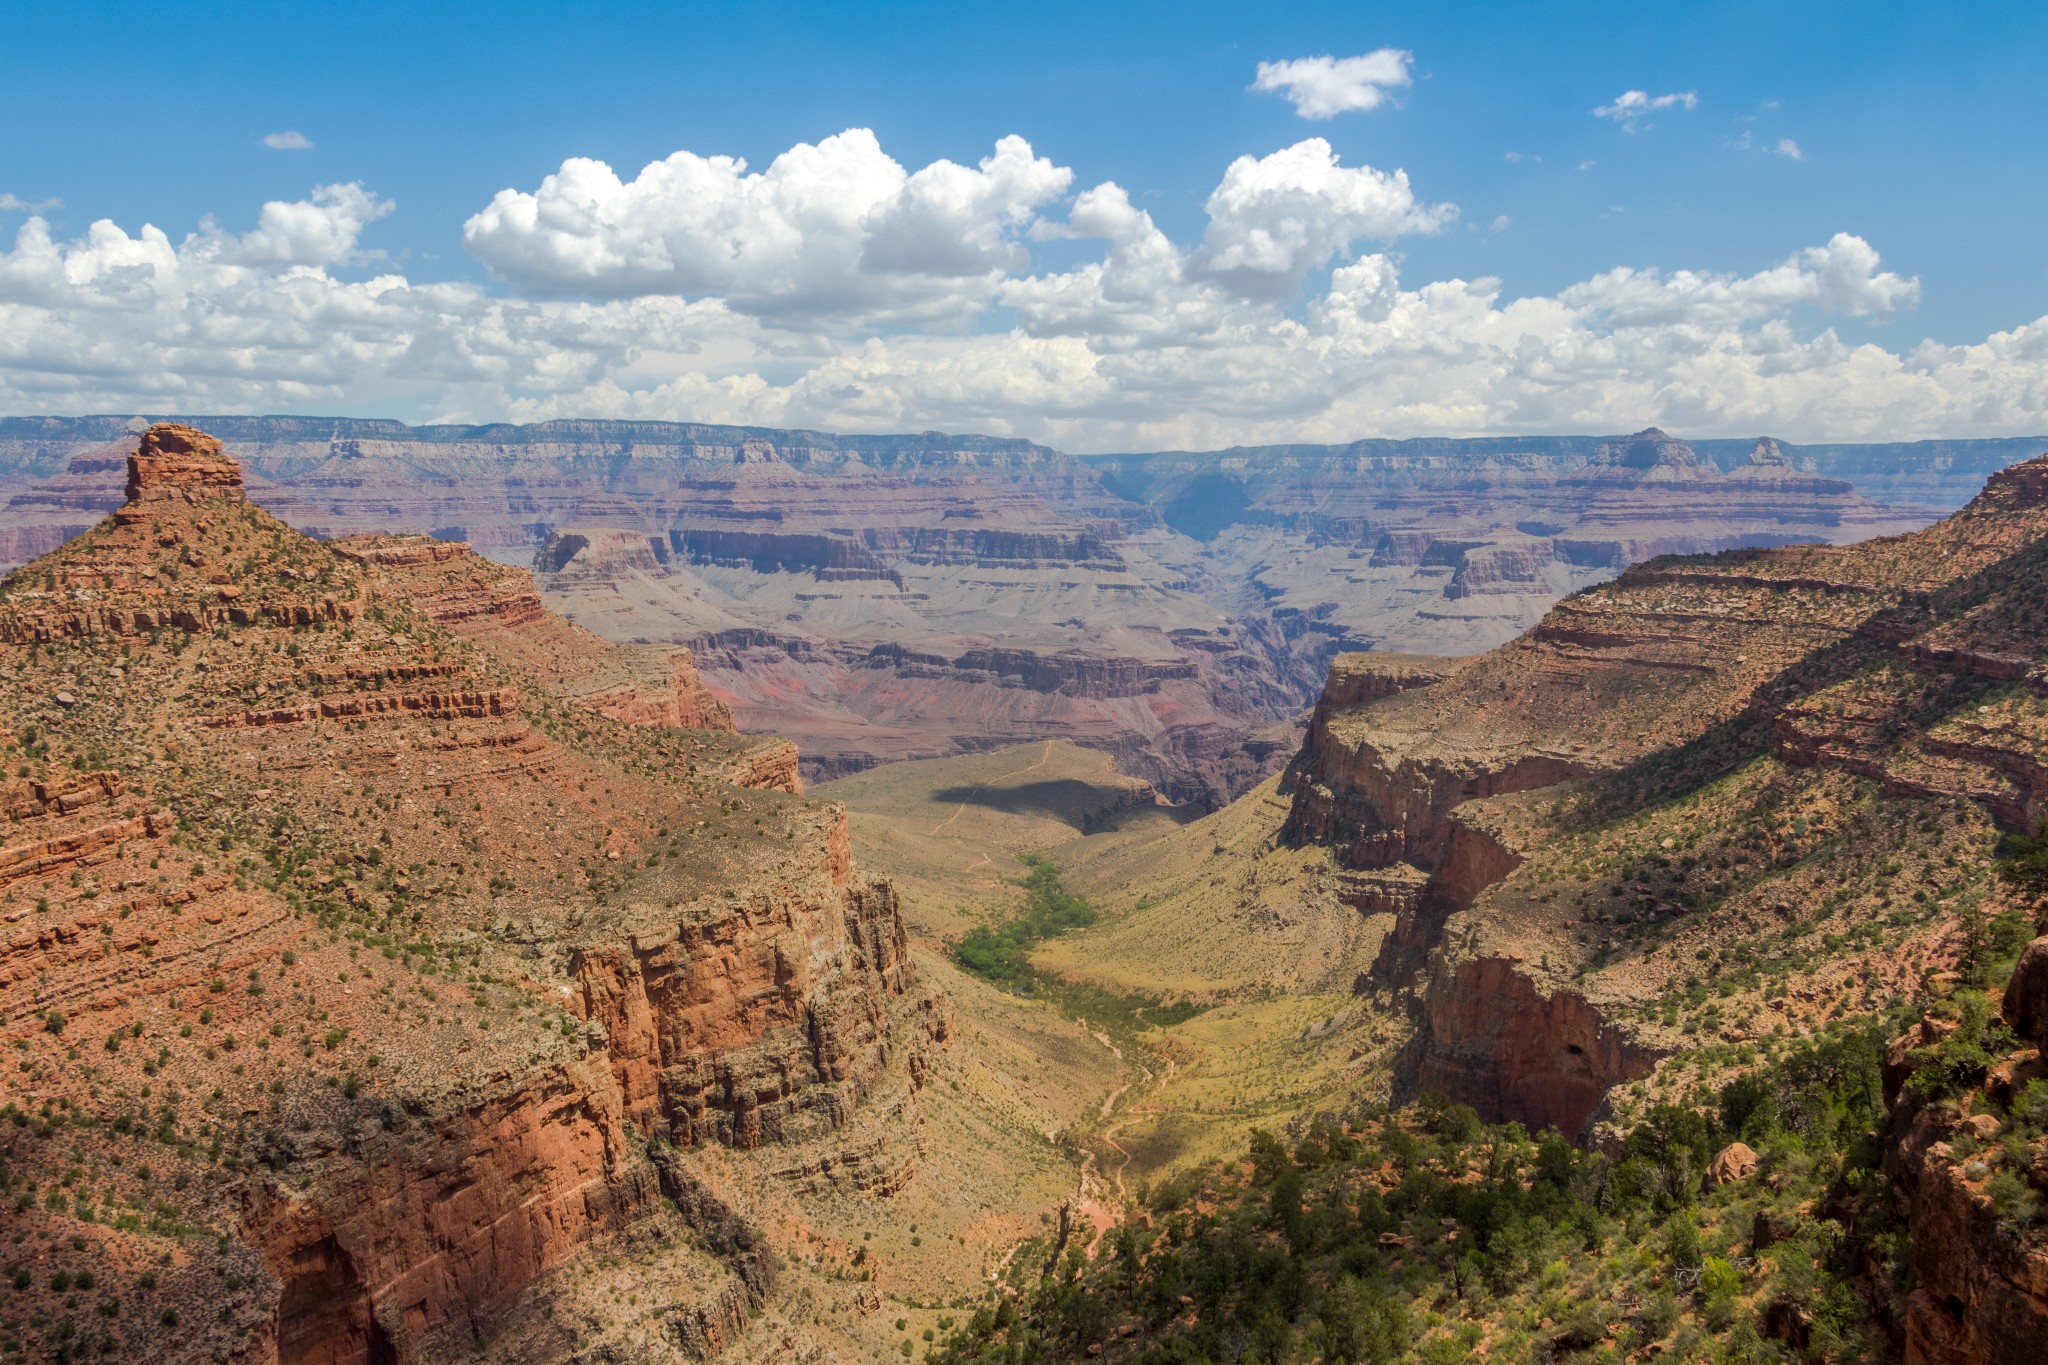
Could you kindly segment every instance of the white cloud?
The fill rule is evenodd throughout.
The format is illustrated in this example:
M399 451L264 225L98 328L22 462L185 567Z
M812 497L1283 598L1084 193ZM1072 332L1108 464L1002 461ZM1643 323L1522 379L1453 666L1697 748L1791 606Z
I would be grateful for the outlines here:
M1304 119L1325 120L1344 112L1374 110L1391 98L1389 91L1411 85L1412 53L1400 49L1384 48L1359 56L1338 59L1328 55L1258 64L1253 91L1282 94Z
M1643 125L1647 114L1674 108L1695 109L1698 102L1696 91L1675 92L1652 97L1644 90L1632 89L1626 91L1609 104L1596 107L1592 112L1594 116L1613 119L1627 131L1633 132Z
M265 147L275 150L310 150L314 145L304 134L295 130L268 133L260 140Z
M883 152L871 130L855 129L783 153L762 173L748 174L744 160L679 151L626 183L603 161L572 158L531 193L506 188L463 226L466 247L503 279L536 295L623 298L658 295L723 297L737 311L803 326L827 322L888 323L962 319L982 309L1005 275L1026 264L1018 238L1040 207L1066 193L1072 173L1036 155L1022 138L1005 136L974 170L942 159L911 174Z
M1066 223L1041 222L1032 233L1037 238L1105 239L1111 244L1104 258L1064 273L1007 280L999 300L1015 310L1018 329L1033 336L1087 335L1110 347L1127 346L1142 338L1196 340L1247 317L1298 300L1306 277L1348 251L1354 242L1436 231L1456 217L1456 206L1418 203L1404 172L1342 167L1327 140L1313 137L1262 158L1240 157L1230 165L1206 205L1209 220L1200 245L1190 251L1177 247L1114 182L1093 187L1078 197Z
M1759 141L1752 130L1745 130L1740 137L1733 139L1730 145L1740 150L1772 154L1796 161L1803 160L1804 152L1795 140L1788 137L1779 139L1774 143Z
M267 201L262 208L257 229L239 238L227 239L209 219L204 226L228 256L243 264L320 266L359 263L372 257L358 250L358 241L367 224L392 212L396 205L365 190L359 182L316 187L308 201Z
M1747 277L1681 270L1666 276L1657 271L1617 268L1559 292L1558 300L1620 327L1675 326L1727 329L1758 321L1805 303L1829 313L1862 318L1885 318L1919 301L1920 281L1878 270L1879 254L1859 237L1839 232L1823 247L1810 248L1771 269Z
M54 198L37 201L28 201L8 192L0 192L0 212L24 212L35 214L62 207L62 200Z
M374 410L426 421L618 416L875 430L957 429L1021 434L1079 450L1353 439L1362 435L1631 429L1651 421L1700 436L1776 431L1794 439L2008 434L2048 427L2048 317L1967 345L1851 343L1826 324L1828 315L1876 320L1914 306L1920 283L1885 266L1869 242L1845 233L1750 273L1615 269L1547 295L1515 297L1496 278L1404 280L1395 257L1376 252L1345 260L1357 242L1444 222L1394 175L1341 165L1315 140L1225 170L1201 237L1177 243L1116 183L1080 193L1062 219L1019 225L1040 192L1036 159L1020 149L1007 166L951 169L873 197L857 220L857 247L827 235L871 315L891 274L913 264L975 282L957 297L994 301L959 325L889 330L788 293L773 318L720 297L625 291L583 298L360 272L388 203L358 185L324 186L301 201L265 204L240 234L210 222L182 237L100 221L69 241L32 216L0 253L0 412ZM777 272L802 285L820 247L784 240L774 253L722 268L751 289ZM1033 274L1017 263L1024 241L1100 243L1072 268ZM622 238L569 233L627 255ZM561 246L537 227L513 240ZM850 287L826 279L828 304ZM536 223L556 201L535 195Z
M1232 285L1248 297L1283 298L1297 293L1307 272L1320 267L1358 238L1389 239L1405 234L1435 232L1456 217L1456 206L1418 204L1405 171L1383 172L1369 166L1342 168L1333 147L1323 138L1310 138L1260 159L1242 156L1233 161L1205 205L1210 220L1196 264L1201 273Z

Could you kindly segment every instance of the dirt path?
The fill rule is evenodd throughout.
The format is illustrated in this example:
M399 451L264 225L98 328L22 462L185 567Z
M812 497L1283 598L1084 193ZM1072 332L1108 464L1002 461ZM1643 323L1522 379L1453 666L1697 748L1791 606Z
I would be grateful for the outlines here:
M1157 1111L1147 1108L1126 1110L1124 1117L1104 1128L1100 1134L1101 1140L1121 1157L1111 1178L1119 1202L1128 1202L1128 1196L1124 1176L1132 1159L1132 1154L1117 1141L1117 1133ZM1156 1096L1171 1082L1177 1065L1171 1057L1165 1059L1165 1070L1156 1079L1149 1068L1144 1068L1144 1080L1153 1084L1151 1093ZM1106 1102L1103 1113L1108 1117L1109 1107Z
M1108 1189L1116 1203L1127 1203L1129 1197L1124 1177L1133 1156L1116 1138L1120 1131L1157 1111L1150 1108L1127 1108L1121 1117L1105 1124L1096 1134L1102 1143L1121 1158L1109 1174ZM1178 1064L1167 1056L1162 1072L1156 1074L1150 1066L1137 1062L1141 1077L1125 1081L1106 1096L1098 1111L1098 1119L1109 1120L1115 1116L1118 1102L1135 1087L1148 1085L1150 1095L1156 1096L1171 1082ZM1076 1199L1092 1213L1101 1203L1092 1194L1091 1187L1102 1183L1097 1171L1097 1153L1089 1148L1084 1153ZM1122 1063L1126 1062L1123 1052L1107 1034L1090 1030L1090 1034Z
M970 791L970 795L986 790L994 783L1043 768L1049 763L1054 741L1047 740L1039 761L976 785ZM928 831L928 835L938 835L960 818L970 803L967 798L956 802L954 812L945 820L935 825Z

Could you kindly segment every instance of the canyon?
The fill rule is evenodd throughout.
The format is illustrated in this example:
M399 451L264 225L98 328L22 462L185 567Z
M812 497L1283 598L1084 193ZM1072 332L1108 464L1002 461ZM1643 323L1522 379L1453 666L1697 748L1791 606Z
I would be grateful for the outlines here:
M1906 447L1676 441L1653 429L1630 437L1383 442L1145 455L1073 456L1014 439L943 435L865 436L667 423L557 422L530 426L422 427L357 419L225 417L200 419L245 466L251 489L284 521L319 539L398 531L469 543L480 555L533 571L544 602L610 641L689 647L707 687L748 729L792 738L812 780L886 763L1072 736L1174 799L1213 809L1284 765L1333 656L1349 648L1463 655L1499 645L1534 623L1555 599L1657 554L1803 541L1845 542L1918 526L1963 501L1988 471L2033 450L2018 442L1955 442ZM119 504L124 454L141 418L0 419L0 564L49 551Z
M1924 956L1948 924L1907 925L1889 903L1892 878L1953 884L1945 869L1875 871L1865 829L1918 827L1931 807L1965 831L2032 830L2048 805L2048 750L2042 747L2044 621L2032 598L2048 565L2048 459L2001 470L1962 511L1922 531L1847 547L1804 545L1707 557L1666 556L1562 602L1513 645L1466 660L1343 658L1281 789L1293 795L1283 839L1327 844L1395 916L1372 972L1375 985L1413 995L1418 1028L1396 1071L1397 1094L1440 1089L1488 1114L1588 1135L1615 1091L1683 1048L1683 1037L1646 1007L1685 976L1692 946L1770 942L1780 955L1812 933L1815 887L1834 887L1823 915L1894 952ZM1727 996L1751 1036L1800 1017L1799 1001ZM1907 868L1942 848L1906 838L1890 857Z
M1101 920L1037 947L1031 961L1064 980L1200 1010L1149 1034L1145 1096L1105 1130L1103 1160L1134 1186L1196 1165L1227 1185L1263 1132L1314 1146L1319 1131L1362 1143L1401 1116L1462 1104L1509 1135L1552 1129L1616 1160L1686 1113L1715 1112L1784 1050L1925 1010L1885 1054L1885 1101L1834 1192L1816 1191L1790 1216L1834 1241L1878 1331L1907 1362L2027 1361L2048 1319L2039 1206L2048 1189L2038 1048L2048 939L2023 954L1988 1021L1968 1002L2003 950L1987 946L2040 911L1996 870L2008 842L2040 828L2048 800L2048 457L1999 470L1961 510L1921 530L1844 546L1807 544L1655 559L1560 601L1513 643L1473 657L1358 652L1337 658L1301 748L1283 773L1217 813L1136 839L1092 835L1052 846L1069 882L1104 910ZM1757 1329L1808 1353L1810 1319L1759 1298ZM1732 1189L1759 1172L1753 1150L1718 1178ZM888 807L848 789L861 819ZM1110 1334L1106 1357L1140 1358ZM1158 1204L1128 1226L1158 1227ZM1704 1159L1675 1178L1704 1179Z
M809 530L849 473L758 437L703 461L690 506L789 512L788 530L535 521L515 545L488 524L370 527L371 497L308 534L304 485L260 481L205 431L155 424L107 471L82 454L11 509L18 527L48 513L66 478L119 481L111 511L0 580L0 1023L17 1066L0 1080L0 1190L16 1200L5 1333L197 1358L268 1362L614 1359L866 1359L915 1352L1002 1289L1025 1247L1095 1256L1146 1188L1277 1132L1290 1142L1426 1100L1611 1152L1777 1045L1913 999L1931 1011L1888 1064L1883 1164L1920 1288L1885 1309L1911 1362L2008 1360L2044 1311L2036 1243L1996 1219L1970 1144L2040 1070L2031 1051L1976 1080L1988 1098L1926 1102L1904 1080L1954 1028L1939 1012L1987 925L2016 906L1992 859L2048 810L2048 456L1998 470L1951 516L1894 533L1827 544L1912 520L1758 442L1730 471L1657 431L1594 443L1575 475L1468 497L1488 525L1540 486L1562 524L1523 540L1619 546L1594 581L1523 594L1531 628L1481 653L1356 649L1336 611L1309 630L1267 570L1220 589L1232 542L1400 554L1450 604L1517 578L1502 542L1434 555L1426 492L1381 494L1415 539L1280 509L1320 478L1344 512L1338 473L1272 475L1228 524L1193 524L1176 478L934 437L932 463L1031 471L900 478L891 496L932 501L888 532ZM1020 856L1047 857L1090 914L1028 950L1036 987L998 989L955 958L961 935L1015 914ZM1176 571L1192 627L1068 636L998 619L1057 573L1068 596ZM976 585L983 625L926 654L857 622ZM748 719L780 714L803 743L835 734L820 697L905 741L819 763ZM1036 530L942 525L985 481L1035 503ZM2015 970L2004 1017L2036 1049L2048 956ZM1272 669L1329 659L1298 743ZM1751 527L1775 508L1793 542L1720 549L1702 507ZM820 614L796 634L736 613L802 599ZM832 437L831 461L893 468L887 451ZM479 508L504 491L479 473L456 490ZM1088 526L1047 513L1101 497Z
M186 427L153 426L127 462L126 501L107 519L0 584L0 681L11 761L0 872L0 1018L17 1065L4 1084L17 1289L10 1311L55 1331L73 1275L100 1307L85 1343L169 1359L336 1362L439 1359L491 1338L512 1359L559 1360L569 1343L651 1359L713 1355L757 1320L792 1238L829 1241L810 1205L837 1198L859 1208L901 1194L920 1169L920 1097L952 1034L951 1010L912 965L894 890L855 868L842 809L805 801L788 741L737 734L680 649L609 644L542 610L528 575L420 536L309 540L255 506L215 439ZM847 1248L809 1252L807 1271L856 1323L870 1285ZM597 1259L639 1265L651 1302L632 1310L578 1287Z

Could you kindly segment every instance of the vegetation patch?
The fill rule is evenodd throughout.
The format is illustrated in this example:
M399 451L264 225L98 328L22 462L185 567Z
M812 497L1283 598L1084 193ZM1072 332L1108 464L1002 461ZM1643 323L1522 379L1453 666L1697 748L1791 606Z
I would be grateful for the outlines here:
M943 1344L935 1359L956 1363L1094 1358L1150 1362L1217 1360L1373 1362L1487 1359L1519 1361L1640 1359L1653 1346L1676 1359L1881 1359L1885 1341L1854 1281L1867 1249L1884 1259L1896 1246L1874 1134L1884 1119L1879 1070L1889 1018L1836 1027L1770 1065L1636 1121L1612 1153L1581 1151L1553 1132L1534 1137L1517 1125L1484 1125L1471 1109L1432 1098L1402 1113L1320 1120L1293 1143L1256 1132L1240 1160L1195 1168L1146 1190L1141 1207L1090 1254L1041 1241L1013 1259L1007 1282ZM1753 1145L1762 1160L1754 1175L1715 1186L1703 1180L1716 1153L1735 1140Z
M1024 906L999 924L976 926L953 947L953 958L960 967L1015 993L1043 998L1103 1029L1123 1035L1183 1023L1210 1007L1206 1004L1185 999L1171 1002L1147 994L1116 992L1092 983L1070 980L1032 965L1030 949L1049 938L1096 923L1100 915L1085 898L1064 890L1058 866L1040 854L1024 854L1019 859L1029 871L1017 884L1024 891Z

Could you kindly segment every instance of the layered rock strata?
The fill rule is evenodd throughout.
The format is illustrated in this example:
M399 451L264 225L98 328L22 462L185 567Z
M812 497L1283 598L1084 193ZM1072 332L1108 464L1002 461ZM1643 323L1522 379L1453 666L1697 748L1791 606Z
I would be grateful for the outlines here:
M2032 595L2048 586L2048 458L1999 473L1962 512L1921 532L1844 547L1814 545L1655 560L1561 603L1515 644L1462 664L1364 655L1341 660L1285 782L1293 803L1285 837L1331 845L1361 879L1360 907L1397 912L1374 971L1380 987L1414 992L1415 1031L1399 1066L1397 1093L1442 1089L1489 1114L1584 1132L1616 1084L1647 1075L1674 1039L1655 1019L1660 992L1680 990L1684 966L1658 954L1659 943L1700 944L1699 957L1715 956L1722 934L1756 935L1758 917L1797 920L1802 878L1823 886L1863 885L1873 875L1851 830L1928 805L1980 823L2030 830L2048 808L2048 627ZM1740 846L1760 828L1784 847L1767 859ZM1954 855L1922 875L1936 888L1953 879ZM1774 813L1788 800L1803 810L1796 822ZM1793 1008L1759 1000L1765 1016Z
M874 1197L900 1189L917 1168L917 1089L951 1024L943 1002L916 981L893 892L853 869L842 812L798 800L790 746L736 734L678 651L609 645L531 607L531 581L451 545L415 538L325 545L293 532L246 498L236 467L203 432L156 427L128 462L130 501L62 549L0 581L0 707L18 776L0 792L0 1024L20 1065L5 1098L20 1124L8 1175L52 1194L20 1215L47 1253L92 1268L114 1310L94 1326L114 1353L263 1363L431 1360L503 1332L509 1359L559 1358L522 1307L566 1264L608 1248L689 1242L710 1249L701 1296L648 1309L650 1330L682 1355L733 1347L772 1283L769 1245L718 1190L736 1169L691 1155L713 1147L790 1191ZM53 1331L68 1320L61 1296L25 1306Z
M1506 641L1558 598L1650 555L1812 539L1836 542L1919 524L1933 514L1871 504L1842 477L1859 469L1852 452L1686 444L1653 430L1627 437L1400 443L1078 459L1023 442L948 436L851 437L655 423L550 423L529 427L409 428L393 423L238 417L219 424L269 508L317 536L403 529L471 543L487 556L533 566L549 601L610 641L691 646L708 683L747 728L797 738L810 776L1064 735L1104 750L1175 798L1216 805L1271 773L1295 742L1280 731L1312 703L1327 661L1341 646L1465 653ZM0 421L0 562L45 551L120 501L120 420ZM1928 451L1927 464L1976 470L2005 445ZM1867 466L1884 479L1912 465L1911 451L1890 451Z
M2022 1046L1993 1067L1982 1083L1955 1101L1930 1103L1904 1085L1909 1075L1957 1025L1931 1017L1892 1042L1886 1053L1885 1098L1891 1116L1883 1164L1908 1230L1907 1260L1914 1279L1903 1305L1904 1359L1911 1365L2011 1365L2036 1358L2048 1333L2048 1245L2031 1219L2017 1219L1992 1196L1990 1165L1971 1155L2026 1121L2012 1112L2029 1087L2047 1079L2048 1018L2040 1010L2048 995L2048 937L2030 943L2004 993L2003 1014ZM2048 1195L2048 1145L2021 1126L2020 1142L1995 1158L2004 1166L2019 1165L2022 1188L2036 1198Z

